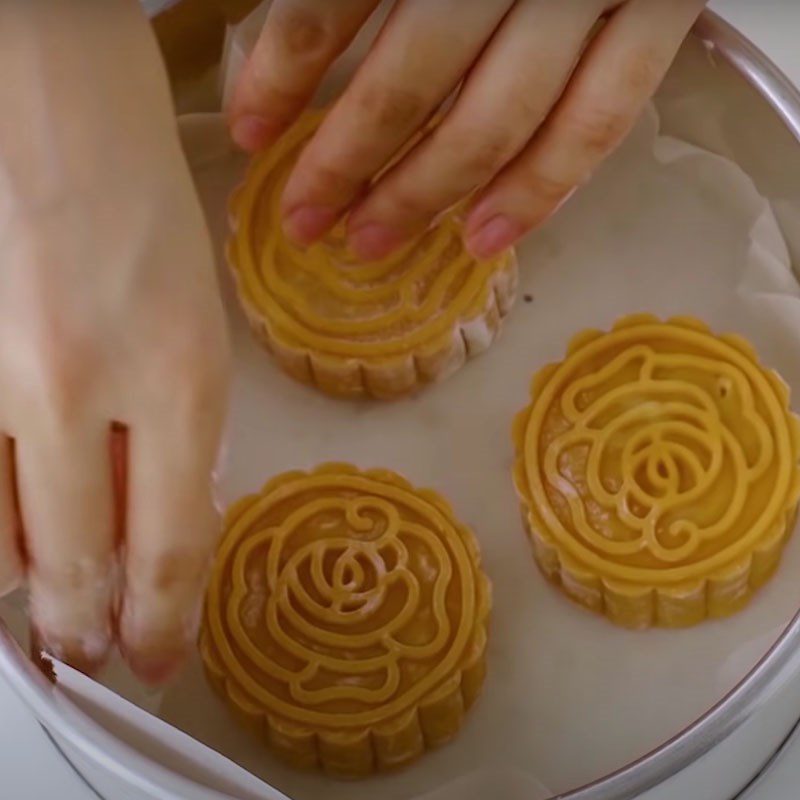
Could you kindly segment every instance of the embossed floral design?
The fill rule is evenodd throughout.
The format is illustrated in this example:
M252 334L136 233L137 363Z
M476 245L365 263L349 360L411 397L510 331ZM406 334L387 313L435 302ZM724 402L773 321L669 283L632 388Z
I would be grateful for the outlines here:
M415 388L419 383L444 377L462 364L467 356L486 350L513 303L516 286L516 262L512 251L490 261L477 261L465 250L455 213L446 216L438 225L398 253L373 264L356 263L347 248L342 224L321 242L305 250L298 249L283 235L279 211L280 193L299 152L321 121L323 114L310 112L269 152L255 160L242 187L235 194L230 208L234 230L228 253L244 307L253 326L282 364L294 377L338 394L369 394L392 397Z
M477 549L472 535L455 521L445 503L433 493L415 491L394 474L379 470L363 474L343 465L328 465L310 474L288 473L268 484L260 495L245 499L232 510L210 587L201 648L210 676L229 701L266 721L270 739L292 759L320 760L330 771L358 774L411 759L422 751L425 740L442 741L455 733L482 680L486 622L489 608L488 582L479 569ZM309 737L320 737L319 748Z
M621 321L609 335L592 332L577 337L563 363L545 369L534 382L532 404L518 419L515 435L519 455L515 475L540 564L548 576L560 579L570 593L588 606L608 611L623 622L634 605L622 596L637 593L637 610L629 624L688 624L709 613L726 613L737 608L776 562L798 495L798 424L788 410L788 390L776 375L760 367L751 347L737 336L716 337L695 320L679 319L664 324L650 317L632 317ZM691 597L692 612L683 620L677 596ZM659 598L652 591L672 592L659 621ZM710 605L701 609L707 580L711 580Z

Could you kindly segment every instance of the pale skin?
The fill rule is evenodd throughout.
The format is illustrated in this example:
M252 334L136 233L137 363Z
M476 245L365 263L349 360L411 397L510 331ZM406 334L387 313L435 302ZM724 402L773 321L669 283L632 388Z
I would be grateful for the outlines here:
M144 680L156 684L170 677L193 645L202 592L219 526L212 502L211 479L224 411L228 368L226 330L205 223L179 143L169 93L154 39L137 3L126 0L80 3L42 0L0 4L0 101L5 109L0 121L0 429L0 591L8 591L27 577L35 638L56 655L90 672L103 662L116 639L133 669ZM123 519L112 475L111 423L127 428L126 508ZM19 507L14 506L14 473Z
M60 657L90 672L99 666L116 643L140 679L157 684L172 677L194 645L203 590L220 528L212 494L212 475L225 412L229 366L227 338L208 236L178 139L165 78L151 33L136 0L83 3L43 0L0 4L0 103L0 415L0 594L28 581L36 640ZM469 198L463 237L476 256L489 256L507 247L548 218L622 141L658 84L704 4L701 0L398 0L369 55L303 153L282 197L285 231L300 244L310 244L344 216L353 249L367 260L382 257L419 233L456 202ZM378 5L377 0L274 0L263 33L239 80L229 111L232 138L250 152L265 149L301 114L326 72ZM405 157L375 180L398 151L459 90L437 125Z
M284 228L298 244L311 244L345 214L351 248L365 260L384 257L428 226L443 212L468 196L472 200L463 235L474 255L487 258L508 247L550 216L623 140L666 72L680 45L705 3L701 0L398 0L371 51L298 163L283 195ZM247 151L264 149L298 116L328 68L378 4L377 0L274 0L260 39L245 69L230 107L232 137ZM377 181L373 180L398 149L457 91L455 102L435 129L403 159ZM600 19L606 24L586 46Z

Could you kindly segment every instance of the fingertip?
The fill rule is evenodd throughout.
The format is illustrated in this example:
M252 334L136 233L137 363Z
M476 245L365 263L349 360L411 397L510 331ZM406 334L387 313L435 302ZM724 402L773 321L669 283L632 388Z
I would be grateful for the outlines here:
M124 650L124 657L134 675L146 685L154 687L162 686L173 681L184 668L189 656L189 649L188 645L180 649L174 649L166 653L162 651L148 651Z
M203 607L202 601L192 603L192 609L177 614L169 613L163 608L138 606L138 612L129 597L120 618L119 643L120 652L133 673L144 683L151 686L163 685L174 679L184 666L194 647L197 639Z
M175 632L171 635L163 631L157 633L143 632L136 636L132 635L131 624L121 625L119 650L122 656L135 676L147 685L158 686L170 682L181 670L187 661L196 636L194 630Z
M300 206L285 214L282 224L285 235L294 243L302 247L307 247L319 239L333 227L338 217L334 209L322 206Z
M475 222L469 221L464 233L465 246L474 257L480 259L487 259L495 257L511 247L525 234L526 228L524 224L505 214L497 214L483 221L479 220Z
M270 143L275 133L274 129L265 118L251 114L244 114L233 117L230 124L231 135L235 144L245 152L253 154L265 149Z

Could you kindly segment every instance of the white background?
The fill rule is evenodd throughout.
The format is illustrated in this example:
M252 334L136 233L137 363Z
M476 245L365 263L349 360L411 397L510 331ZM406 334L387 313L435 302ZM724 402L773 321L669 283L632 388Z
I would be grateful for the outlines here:
M0 684L0 793L11 800L96 800L96 795L88 789L67 764L58 756L38 725L4 684ZM796 83L800 84L800 50L797 46L797 37L800 32L800 4L794 0L713 0L710 5L729 19L763 49ZM796 753L789 755L751 800L785 800L796 795L800 771L800 744Z

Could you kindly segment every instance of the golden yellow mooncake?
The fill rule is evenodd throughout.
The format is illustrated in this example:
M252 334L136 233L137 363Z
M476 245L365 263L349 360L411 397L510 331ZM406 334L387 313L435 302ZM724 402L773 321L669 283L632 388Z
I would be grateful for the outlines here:
M663 322L646 315L625 317L608 333L586 331L574 339L563 362L545 367L532 382L532 403L516 418L513 435L517 455L514 475L536 559L542 571L576 601L624 626L638 628L650 626L680 627L736 612L772 574L793 524L800 488L800 427L789 409L789 389L775 373L761 366L751 345L736 335L717 336L696 319L678 318Z
M283 759L300 768L320 767L335 776L356 777L407 764L428 748L446 742L457 733L484 680L491 584L481 570L478 546L472 532L456 520L449 505L433 491L413 489L402 477L385 470L360 471L348 465L328 464L309 473L287 472L270 481L259 494L244 498L231 508L210 584L199 646L209 680L242 722L264 739Z
M283 234L279 209L281 192L299 153L322 119L322 112L309 112L269 151L253 160L244 182L230 201L232 231L227 256L236 280L239 296L252 328L286 372L298 380L338 396L395 398L453 373L470 357L489 348L514 300L518 275L513 250L487 262L475 260L465 249L455 211L445 216L435 227L397 253L381 261L367 264L356 262L347 247L342 222L324 240L306 249L295 247Z

